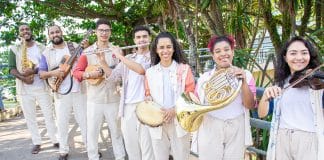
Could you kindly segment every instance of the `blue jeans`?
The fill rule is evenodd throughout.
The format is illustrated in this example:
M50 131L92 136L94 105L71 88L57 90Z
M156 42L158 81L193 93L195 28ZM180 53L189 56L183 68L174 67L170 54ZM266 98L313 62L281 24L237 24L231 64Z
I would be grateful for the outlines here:
M4 105L2 99L2 93L0 91L0 111L4 110Z

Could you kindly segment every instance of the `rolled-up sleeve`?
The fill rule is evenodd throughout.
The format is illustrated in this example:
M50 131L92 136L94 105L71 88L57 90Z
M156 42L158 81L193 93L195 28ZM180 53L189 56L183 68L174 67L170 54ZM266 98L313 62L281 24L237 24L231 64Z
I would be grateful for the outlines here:
M111 81L116 82L121 81L123 72L123 70L124 64L120 62L111 72L111 73L106 79L107 81ZM123 78L127 78L125 77L123 77Z
M87 59L88 58L84 55L81 55L76 65L76 66L73 71L73 77L75 77L80 83L83 79L82 76L88 64Z
M39 71L48 71L48 67L46 59L47 58L43 55L42 54L39 66Z
M192 72L191 68L189 66L188 71L186 76L185 85L185 91L186 93L190 92L194 92L195 90L195 80L193 75Z

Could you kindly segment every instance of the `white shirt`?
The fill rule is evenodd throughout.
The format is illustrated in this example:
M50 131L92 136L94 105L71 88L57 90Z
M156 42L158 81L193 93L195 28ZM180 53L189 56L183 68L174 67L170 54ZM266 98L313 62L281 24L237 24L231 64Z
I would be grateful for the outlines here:
M61 49L59 48L55 48L55 58L56 66L60 66L59 65L62 59L65 55L71 56L71 55L69 51L67 44L65 47ZM70 76L67 76L63 81L60 87L60 90L65 91L67 91L69 89L70 85ZM80 89L80 85L78 81L74 78L72 78L73 82L73 86L72 87L71 92L78 92ZM49 61L48 59L47 61Z
M130 104L139 102L143 101L145 97L144 84L144 75L141 75L131 70L129 70L127 78L128 78L128 86L127 86L125 102L126 104ZM146 59L144 55L137 54L135 60L135 62L141 64L145 69L145 59Z
M171 78L170 80L171 72L171 66L167 67L165 67L161 66L162 70L163 78L162 84L163 82L163 98L164 96L163 107L166 108L171 108L175 106L175 94L173 90L173 85L171 83Z
M310 93L308 87L303 87L301 88L290 88L286 90L283 94L281 98L280 104L281 108L281 117L280 119L279 128L294 129L306 131L311 132L315 132L316 130L314 124L314 113L312 109L310 98Z
M39 62L41 58L41 54L39 49L35 43L32 47L27 48L27 56L30 61L32 61L33 64L35 64L35 68L37 68L39 66ZM25 88L25 89L30 91L42 89L44 88L44 84L42 80L40 78L38 74L34 74L34 82L32 84L28 84L24 83L23 84Z

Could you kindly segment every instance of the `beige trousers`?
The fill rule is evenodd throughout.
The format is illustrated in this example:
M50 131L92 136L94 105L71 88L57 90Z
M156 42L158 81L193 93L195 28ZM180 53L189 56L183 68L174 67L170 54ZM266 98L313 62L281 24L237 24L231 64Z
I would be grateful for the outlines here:
M36 101L40 107L43 114L45 120L45 124L47 131L48 135L53 143L58 143L57 136L57 130L54 118L54 113L53 111L54 107L52 97L50 97L49 93L43 90L36 90L32 91L28 91L28 94L20 95L19 101L26 121L28 130L31 134L32 142L35 145L41 145L41 136L39 132L39 128L37 123L36 108Z
M71 115L72 108L73 110L75 119L78 124L80 128L83 142L86 147L87 129L87 116L86 99L86 95L79 92L70 92L70 93L66 95L62 95L54 96L55 104L55 108L57 120L58 130L58 137L60 145L59 153L64 154L69 152L68 140L69 128L69 122Z
M244 115L239 116L233 119L223 120L207 115L204 119L198 131L198 152L200 160L240 160L244 159L244 153L245 149L244 142Z
M117 118L119 102L115 103L101 104L92 103L88 101L87 104L87 146L88 156L89 160L99 160L98 149L98 140L102 122L103 118L105 118L108 124L109 131L112 143L115 159L123 159L125 156L125 151L124 146L123 139L118 121L118 116Z
M141 124L138 120L135 112L137 103L133 104L127 104L125 107L124 111L124 115L121 119L121 129L123 134L126 151L128 155L128 159L131 160L154 160L154 154L153 152L151 139L147 126Z
M317 150L318 152L317 138L316 133L308 132L299 130L285 129L281 129L281 127L278 131L277 139L276 154L276 160L317 160Z
M173 121L172 122L167 124L163 124L162 129L162 138L160 139L153 139L152 137L152 143L155 160L169 160L169 155L172 155L174 160L187 160L189 159L190 151L190 134L188 133L182 137L177 137L177 135L175 125Z

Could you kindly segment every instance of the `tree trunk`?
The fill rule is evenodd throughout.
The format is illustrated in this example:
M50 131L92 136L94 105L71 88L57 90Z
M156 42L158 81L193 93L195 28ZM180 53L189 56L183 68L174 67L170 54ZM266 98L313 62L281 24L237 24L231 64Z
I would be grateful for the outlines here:
M315 8L316 24L316 30L321 28L321 23L323 23L322 21L323 19L322 20L323 16L322 18L321 7L322 9L321 5L322 7L321 1L323 0L315 0Z
M308 22L309 22L309 19L311 15L311 11L313 2L312 0L304 0L304 12L303 16L301 20L301 26L299 31L299 35L301 36L305 36L305 34Z
M220 34L216 28L216 26L211 17L207 11L208 10L204 10L203 9L202 14L205 18L207 23L208 28L210 29L210 34L212 35L216 35L214 34L219 35L220 35Z
M215 29L215 33L218 35L222 35L225 34L224 21L223 22L222 11L221 6L218 6L217 1L212 0L209 8L210 8L211 17L215 25L214 24Z
M282 15L282 42L284 42L289 39L292 31L292 20L290 14L291 7L293 7L292 4L294 2L290 1L287 4L286 0L280 0L279 3L279 10L281 11Z
M271 1L269 0L259 0L259 7L263 9L263 16L265 25L269 33L270 37L270 38L274 46L276 54L277 52L278 54L281 48L281 45L282 43L276 27L277 25L275 21L272 16L271 11Z
M195 37L193 31L193 23L192 18L188 18L187 21L188 24L186 26L186 21L185 23L183 15L183 10L180 9L179 4L177 0L170 0L170 2L173 2L175 8L180 21L183 24L187 39L188 39L189 47L189 64L193 69L195 75L199 74L198 73L197 68L197 58L198 56L197 51L197 47ZM187 14L185 15L189 15L191 14Z

